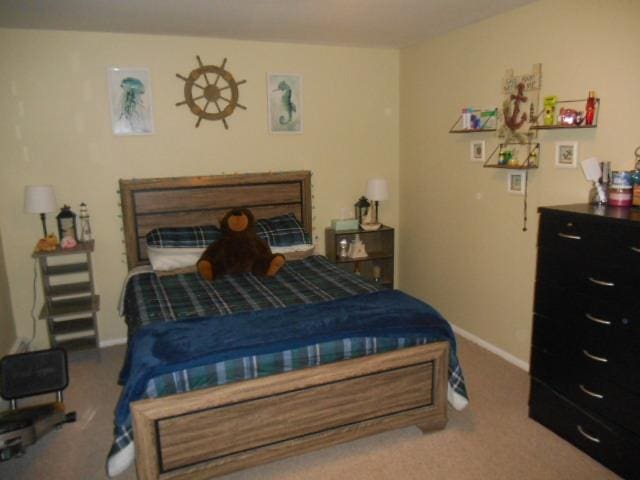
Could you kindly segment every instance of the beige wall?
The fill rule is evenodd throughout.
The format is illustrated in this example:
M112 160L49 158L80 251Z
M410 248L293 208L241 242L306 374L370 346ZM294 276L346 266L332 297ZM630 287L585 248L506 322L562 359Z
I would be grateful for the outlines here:
M545 0L454 32L401 52L401 245L401 287L432 303L453 323L524 361L529 360L538 206L586 201L589 186L580 170L554 168L555 141L579 141L579 159L595 156L612 163L615 169L633 169L635 149L639 144L640 98L637 93L640 76L640 1ZM597 130L546 131L539 134L542 152L540 169L530 173L528 214L529 230L522 232L523 198L506 193L506 172L483 167L469 161L470 140L485 139L488 153L500 142L491 134L452 135L447 133L462 107L501 105L500 85L506 69L513 68L516 73L528 72L538 61L542 63L542 95L556 95L563 100L584 97L594 88L603 101Z
M2 239L2 231L0 228L0 357L8 353L13 346L16 339L16 333L13 314L11 306L10 291L6 270Z
M103 299L99 319L102 341L125 337L124 325L115 310L125 268L117 190L118 178L192 175L306 169L313 171L314 214L315 236L321 252L324 248L324 227L346 207L350 209L365 188L367 178L380 175L390 179L392 198L382 206L383 219L394 226L398 222L399 54L396 50L345 48L178 37L36 31L0 30L0 69L2 76L0 94L0 141L2 155L0 166L0 227L4 234L6 262L18 335L30 336L29 310L31 306L31 249L42 231L37 216L22 213L23 185L49 183L55 186L59 204L69 203L77 210L79 202L88 203L96 242L95 265L97 290ZM227 56L227 66L237 79L248 79L240 88L240 102L248 107L247 111L238 110L229 119L230 130L225 131L221 123L203 122L197 130L194 126L196 119L186 108L173 105L183 99L183 83L174 74L186 74L196 66L196 54L207 64L218 64ZM108 66L146 67L150 69L156 133L150 136L117 137L112 134L108 107L106 73ZM266 72L295 73L303 75L304 131L303 135L270 135L267 131ZM46 344L45 326L40 322L36 347ZM55 228L51 217L48 226Z

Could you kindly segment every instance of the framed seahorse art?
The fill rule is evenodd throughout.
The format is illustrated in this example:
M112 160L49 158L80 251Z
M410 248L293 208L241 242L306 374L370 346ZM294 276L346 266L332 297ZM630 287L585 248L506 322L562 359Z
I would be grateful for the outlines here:
M274 133L302 133L303 129L302 104L302 79L301 75L293 74L284 74L268 73L267 78L268 112L268 124L269 132Z

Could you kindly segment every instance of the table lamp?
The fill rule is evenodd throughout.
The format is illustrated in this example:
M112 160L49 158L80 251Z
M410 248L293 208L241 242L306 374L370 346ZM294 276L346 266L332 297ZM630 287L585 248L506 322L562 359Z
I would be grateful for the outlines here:
M47 237L45 214L57 211L57 205L53 186L49 185L39 185L35 186L25 186L24 197L24 213L36 213L40 214L43 229L44 237Z
M388 199L388 185L386 179L379 178L369 179L367 186L367 198L373 202L374 206L373 208L370 227L377 226L379 229L381 225L379 222L378 212L379 202L384 201Z

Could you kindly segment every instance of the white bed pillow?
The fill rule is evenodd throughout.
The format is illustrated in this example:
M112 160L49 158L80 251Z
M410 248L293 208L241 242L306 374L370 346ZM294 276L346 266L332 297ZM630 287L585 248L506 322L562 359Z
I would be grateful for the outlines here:
M161 275L166 275L195 272L197 263L206 248L171 248L147 247L147 252L149 260L155 272ZM287 261L299 260L306 258L314 253L314 244L299 244L282 247L271 247L272 253L279 253L283 255Z
M279 253L283 255L287 261L300 260L308 257L314 254L315 248L313 244L300 244L281 247L270 247L273 254Z
M205 250L205 248L171 248L147 247L148 258L155 272L169 272L175 270L179 270L187 268L195 268L197 262Z

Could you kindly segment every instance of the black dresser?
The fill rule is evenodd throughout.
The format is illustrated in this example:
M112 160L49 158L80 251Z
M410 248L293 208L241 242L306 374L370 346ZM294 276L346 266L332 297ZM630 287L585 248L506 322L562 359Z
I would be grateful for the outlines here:
M540 219L531 358L531 386L529 408L529 416L545 426L626 479L640 479L640 210L614 207L598 207L587 205L567 205L539 208Z

